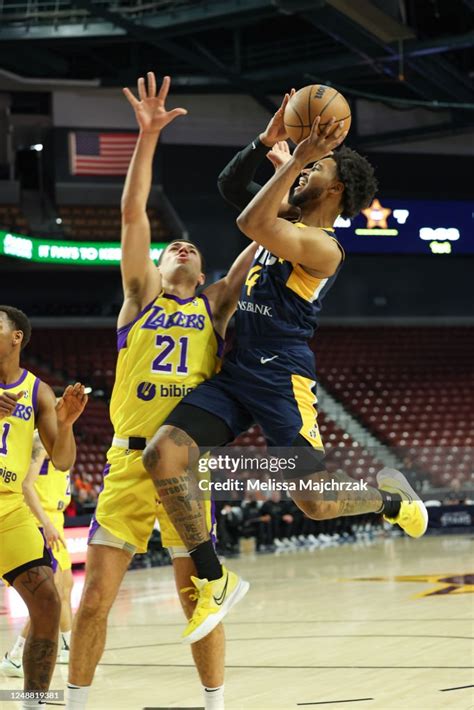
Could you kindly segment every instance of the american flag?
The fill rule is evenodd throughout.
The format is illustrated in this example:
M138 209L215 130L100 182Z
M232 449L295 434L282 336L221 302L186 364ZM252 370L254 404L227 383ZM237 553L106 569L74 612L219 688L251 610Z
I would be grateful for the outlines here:
M137 138L137 133L120 133L88 131L69 132L70 171L72 175L125 175L132 156Z

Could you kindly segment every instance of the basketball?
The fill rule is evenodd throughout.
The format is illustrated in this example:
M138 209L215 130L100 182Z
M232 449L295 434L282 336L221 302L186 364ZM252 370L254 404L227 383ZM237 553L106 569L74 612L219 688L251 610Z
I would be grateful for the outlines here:
M284 115L284 121L287 132L291 140L297 144L308 136L316 116L321 116L320 131L324 128L332 117L345 122L344 129L348 131L351 124L351 111L348 103L344 96L333 87L316 84L307 86L297 91L287 104Z

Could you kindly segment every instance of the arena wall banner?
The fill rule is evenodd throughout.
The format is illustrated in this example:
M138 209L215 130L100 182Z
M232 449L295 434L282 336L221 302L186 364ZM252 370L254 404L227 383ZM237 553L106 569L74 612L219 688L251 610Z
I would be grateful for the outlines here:
M121 256L120 242L89 242L61 241L36 238L0 230L0 255L26 260L38 263L55 263L94 266L119 265ZM156 243L151 245L150 255L154 262L158 260L167 243Z

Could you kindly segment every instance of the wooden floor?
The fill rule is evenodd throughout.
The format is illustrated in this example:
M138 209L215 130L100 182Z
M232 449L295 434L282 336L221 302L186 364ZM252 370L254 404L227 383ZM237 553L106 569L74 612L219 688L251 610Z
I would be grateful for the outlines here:
M473 645L474 564L472 536L428 537L418 541L401 538L265 556L244 555L228 564L252 583L246 599L231 613L226 624L228 642L226 692L226 708L244 710L288 709L320 707L338 710L352 708L416 710L447 708L462 710L474 708ZM90 710L202 707L201 690L188 648L177 641L183 624L172 581L171 567L129 572L111 616L107 646L90 695ZM6 649L22 625L24 611L14 590L0 589L2 648ZM64 689L67 668L57 667L51 688ZM22 681L0 677L0 689L21 688ZM79 575L75 591L76 605L83 579ZM14 708L16 703L3 703L6 710Z

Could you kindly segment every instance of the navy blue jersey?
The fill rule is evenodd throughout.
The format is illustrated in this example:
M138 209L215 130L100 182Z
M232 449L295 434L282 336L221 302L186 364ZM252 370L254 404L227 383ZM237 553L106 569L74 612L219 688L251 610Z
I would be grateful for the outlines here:
M307 273L300 264L294 264L273 255L262 247L259 247L242 289L236 316L236 327L237 345L250 347L269 342L275 347L278 343L285 347L310 340L317 325L317 316L321 308L321 301L336 279L339 269L329 278L318 278ZM324 230L333 238L333 230ZM294 226L306 228L301 222ZM345 254L339 244L343 259Z

